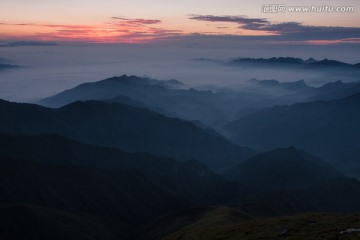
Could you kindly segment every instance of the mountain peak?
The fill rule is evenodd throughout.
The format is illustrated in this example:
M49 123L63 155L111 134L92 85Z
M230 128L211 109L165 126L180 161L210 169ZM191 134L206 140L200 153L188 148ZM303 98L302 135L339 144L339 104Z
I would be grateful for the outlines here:
M312 58L308 58L308 59L303 62L305 63L312 63L317 62L317 60L311 57Z

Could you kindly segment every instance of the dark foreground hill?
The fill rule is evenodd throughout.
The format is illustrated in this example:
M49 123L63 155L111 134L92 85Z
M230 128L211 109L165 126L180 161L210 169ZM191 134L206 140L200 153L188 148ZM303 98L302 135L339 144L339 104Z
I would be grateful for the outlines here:
M0 207L2 221L9 220L0 227L0 236L14 236L8 239L56 239L70 235L79 239L130 239L139 233L137 229L143 224L166 213L200 206L230 204L239 204L245 193L245 189L241 184L224 180L196 161L179 162L171 159L147 154L132 154L115 149L82 144L58 135L25 136L0 134L0 202L4 203L4 207Z
M20 204L0 204L0 239L13 240L44 240L49 239L58 240L62 240L66 239L71 240L101 240L99 239L116 240L121 239L123 233L118 229L125 228L121 222L117 222L112 219L106 219L95 216L76 214L63 211L52 208Z
M219 171L242 161L252 154L252 151L232 143L212 130L201 128L192 123L177 119L167 117L149 110L116 103L108 103L95 101L77 102L58 109L52 109L30 104L22 104L0 101L0 132L20 134L38 134L57 133L75 139L81 142L113 147L133 152L148 152L160 155L167 156L182 160L196 159L215 170Z
M142 174L134 171L110 171L91 167L69 166L51 166L12 159L4 158L0 158L0 170L2 178L0 189L0 201L8 203L38 205L58 209L76 214L82 214L114 219L125 226L118 229L126 236L131 228L142 222L175 209L190 207L192 204L185 199L176 197L175 195L162 189Z
M203 165L195 161L178 161L149 154L129 153L113 148L82 144L58 135L25 136L0 134L0 203L0 220L5 222L0 229L0 236L12 236L16 239L54 239L58 237L75 236L79 239L159 239L159 236L172 236L178 231L189 231L193 234L241 222L246 220L286 215L312 211L347 212L360 211L360 183L354 179L340 178L323 181L304 188L286 189L278 185L261 192L253 190L236 181L228 181L213 173ZM238 208L213 208L222 205L238 205ZM287 151L281 151L275 156L282 160L286 158L280 154ZM269 179L272 175L266 171Z
M231 199L236 201L237 197L242 195L243 188L238 184L215 179L207 179L162 173L162 174L133 170L122 170L112 171L93 167L65 165L48 165L7 158L0 158L0 172L1 176L0 189L0 202L11 204L27 204L41 206L67 212L71 221L72 215L89 216L89 222L93 218L99 218L114 224L122 239L127 239L137 233L133 230L150 220L172 211L207 205L226 203ZM32 225L20 225L14 224L13 229L22 230L26 229ZM45 215L44 219L39 219L39 223L51 221ZM55 221L62 221L60 216L54 216ZM112 225L103 224L111 228Z

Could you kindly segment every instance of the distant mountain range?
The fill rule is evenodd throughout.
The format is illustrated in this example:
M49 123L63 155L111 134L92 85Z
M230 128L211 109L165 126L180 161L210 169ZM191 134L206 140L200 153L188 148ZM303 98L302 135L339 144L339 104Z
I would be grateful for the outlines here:
M11 47L28 46L58 46L59 44L52 42L48 42L30 41L14 41L10 42L0 43L0 47Z
M13 62L8 59L0 57L0 70L10 69L13 68L17 68L21 67L21 66L13 64Z
M326 84L320 87L310 87L302 80L291 82L279 82L275 80L259 80L253 79L239 85L226 88L209 91L202 91L194 89L186 89L186 86L175 80L163 81L133 76L128 76L124 75L119 77L115 77L92 83L88 83L82 84L74 88L44 99L39 104L50 107L60 107L78 100L100 100L110 102L116 102L149 109L167 116L180 118L186 120L199 122L202 124L219 130L224 125L231 121L262 108L299 102L318 100L329 100L348 96L356 93L360 91L360 83L345 83L340 81Z
M206 124L211 126L220 124L226 121L226 115L217 107L216 98L211 91L199 91L194 89L182 90L182 84L176 80L162 81L140 77L123 75L119 77L115 77L92 83L86 83L48 98L42 99L39 104L50 107L58 107L80 100L103 100L124 103L124 96L128 99L126 102L135 106L146 106L151 109L173 117L178 117L189 121L198 120Z
M0 70L5 69L14 68L18 68L21 66L9 64L1 64L0 62Z
M243 64L257 66L255 65L263 66L267 65L272 67L281 66L301 67L308 68L353 68L355 69L359 67L359 63L357 64L350 64L339 61L326 59L320 60L315 60L314 58L310 58L306 60L300 58L288 57L274 57L270 58L239 58L231 61L230 64L236 65L237 64Z

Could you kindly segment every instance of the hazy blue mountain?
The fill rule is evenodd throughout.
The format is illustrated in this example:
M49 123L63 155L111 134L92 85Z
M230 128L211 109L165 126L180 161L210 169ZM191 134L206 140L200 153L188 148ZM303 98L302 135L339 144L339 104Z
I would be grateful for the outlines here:
M240 144L244 144L256 148L264 150L280 147L295 146L303 149L332 163L345 169L350 169L359 164L359 159L360 113L360 93L348 97L336 100L328 101L318 101L306 103L302 103L286 106L277 106L261 110L255 113L226 125L225 131L236 141Z
M274 90L274 93L278 93L278 96L273 95L272 99L268 99L273 105L297 103L298 102L305 102L317 100L331 100L346 97L360 92L360 82L354 82L346 83L340 80L335 82L330 82L323 85L319 87L312 87L308 85L302 80L291 82L280 82L276 80L263 80L251 79L247 82L254 86L261 87L260 91L268 90L269 91Z
M141 77L123 75L119 77L115 77L92 83L86 83L65 91L54 96L46 98L40 101L41 105L53 107L59 107L78 100L101 100L111 102L117 102L127 104L138 107L144 107L171 117L177 117L185 120L196 121L218 130L230 121L232 121L262 108L269 107L276 105L291 104L304 101L323 100L329 100L347 96L356 93L354 89L359 88L360 83L344 83L342 82L330 83L320 87L312 87L308 85L302 80L291 82L280 82L276 80L262 80L252 79L244 83L237 85L216 89L209 91L189 89L176 80L162 81Z
M181 120L164 116L146 109L134 107L117 103L110 103L94 101L76 102L58 109L51 109L31 104L22 104L0 101L0 132L20 134L34 134L57 133L77 140L81 142L113 147L133 152L148 152L183 160L195 159L218 171L231 166L244 160L253 153L249 149L240 147L230 142L214 131L197 127L195 124Z
M105 100L118 101L118 96L128 97L135 101L144 103L150 109L165 113L169 116L178 117L187 120L198 120L210 126L218 125L226 121L226 114L216 106L216 96L210 91L200 91L193 89L182 89L182 84L176 80L162 81L141 77L123 75L119 77L115 77L92 83L84 83L72 89L67 90L54 96L46 98L40 101L41 105L52 107L58 107L80 100ZM120 102L124 103L120 98Z
M342 175L339 171L320 159L309 155L303 151L290 147L289 148L277 149L256 155L243 163L226 171L223 175L229 178L235 179L245 184L256 188L263 191L267 191L277 189L301 189L315 184L321 181L335 178Z
M344 98L348 96L356 94L360 92L360 82L345 83L340 80L339 81L333 82L328 83L318 88L315 88L311 93L310 91L310 96L305 100L307 101L324 100L332 100L337 99Z
M355 82L345 83L341 81L331 82L319 87L313 87L308 85L304 80L300 80L291 82L281 82L273 79L267 80L250 79L246 83L233 86L232 89L224 89L217 94L224 96L223 99L232 99L227 101L227 106L231 107L233 111L229 118L233 121L255 112L263 108L266 108L278 105L287 105L302 102L309 102L317 100L331 100L345 97L360 92L360 82ZM228 112L232 112L229 109Z

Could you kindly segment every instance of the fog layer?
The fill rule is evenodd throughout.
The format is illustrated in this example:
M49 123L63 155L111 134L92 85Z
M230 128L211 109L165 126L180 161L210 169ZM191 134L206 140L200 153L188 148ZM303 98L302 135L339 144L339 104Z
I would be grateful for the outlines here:
M122 74L144 76L163 80L176 79L192 87L207 88L211 86L240 86L251 78L264 79L276 79L282 81L295 81L303 78L308 85L318 86L331 81L342 80L346 82L358 80L356 76L345 72L311 71L284 69L253 69L241 67L230 66L225 63L232 59L242 57L276 57L283 56L300 57L304 59L311 57L318 59L328 58L353 63L359 62L353 49L344 46L340 49L332 47L304 46L297 48L290 46L283 46L263 47L254 45L248 46L207 46L194 43L190 44L179 44L125 45L73 45L5 47L0 48L0 57L5 58L8 63L25 66L21 68L9 69L0 71L0 98L13 101L33 102L85 82L91 82ZM193 59L208 59L201 61Z

